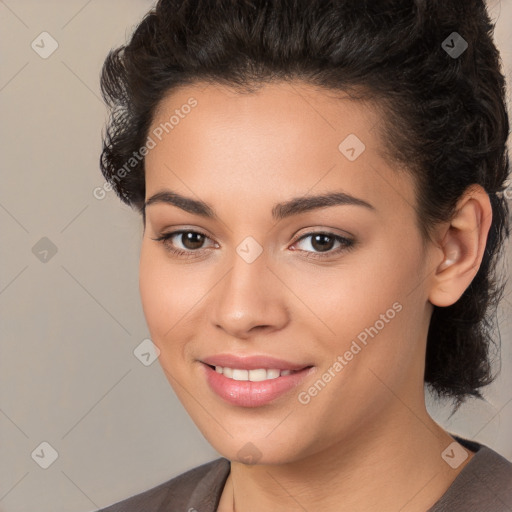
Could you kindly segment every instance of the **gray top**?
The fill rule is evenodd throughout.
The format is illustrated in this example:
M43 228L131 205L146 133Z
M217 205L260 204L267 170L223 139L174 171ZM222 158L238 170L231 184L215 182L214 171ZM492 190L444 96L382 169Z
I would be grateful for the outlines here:
M442 497L427 512L512 512L512 464L503 457L486 446L453 436L459 443L475 453ZM190 470L149 490L106 508L98 512L171 512L175 511L192 512L216 512L224 486L230 471L230 461L224 458L220 458Z

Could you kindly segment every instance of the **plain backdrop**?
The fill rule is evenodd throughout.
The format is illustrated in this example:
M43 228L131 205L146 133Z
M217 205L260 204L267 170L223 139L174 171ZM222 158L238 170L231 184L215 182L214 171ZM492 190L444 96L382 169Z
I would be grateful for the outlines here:
M205 441L173 393L157 361L146 367L133 353L149 335L141 309L138 287L138 260L142 220L110 191L102 201L94 197L93 190L105 183L97 167L106 112L99 91L99 72L108 50L123 43L154 2L147 0L0 0L0 109L1 115L0 264L0 512L89 512L149 488L195 466L218 457L218 453ZM502 340L502 373L496 382L485 391L485 401L471 401L451 418L448 406L429 402L429 408L436 419L452 432L485 443L512 461L512 300L509 287L498 316ZM510 79L512 6L510 0L490 4L497 25L497 40ZM509 244L505 265L509 268L512 258Z

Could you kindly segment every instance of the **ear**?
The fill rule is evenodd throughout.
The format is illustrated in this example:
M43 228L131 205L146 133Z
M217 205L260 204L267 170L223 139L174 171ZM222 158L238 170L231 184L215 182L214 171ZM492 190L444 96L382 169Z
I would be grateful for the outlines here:
M457 203L455 216L449 222L448 228L445 223L440 235L439 250L435 258L436 270L431 282L429 294L429 299L432 304L443 307L452 305L458 300L473 280L481 264L492 219L492 210L489 197L485 190L479 185L471 185Z

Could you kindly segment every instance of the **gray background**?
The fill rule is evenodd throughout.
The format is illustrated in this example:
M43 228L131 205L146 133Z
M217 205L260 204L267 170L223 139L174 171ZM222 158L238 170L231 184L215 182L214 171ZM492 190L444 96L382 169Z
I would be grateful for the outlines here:
M0 365L0 512L87 512L140 492L192 467L220 456L203 438L174 395L157 362L147 367L132 352L148 336L138 291L138 260L142 220L110 192L100 201L93 196L93 189L104 184L99 169L100 137L107 114L99 93L99 71L109 49L123 43L145 12L154 4L148 0L9 0L0 2L1 67L0 72L1 152L0 225L1 238L0 293L1 350ZM470 402L450 419L448 407L428 402L434 417L449 430L486 444L512 460L512 295L509 287L499 314L502 337L502 374L486 392L486 401ZM506 30L512 21L511 0L490 3L494 17L498 18L497 39L510 80L512 37ZM58 42L58 49L44 60L30 45L45 30ZM40 443L48 442L59 455L46 470L39 465L50 461L51 450ZM510 266L512 252L509 244L505 265ZM50 49L50 39L45 39L44 47L39 52Z

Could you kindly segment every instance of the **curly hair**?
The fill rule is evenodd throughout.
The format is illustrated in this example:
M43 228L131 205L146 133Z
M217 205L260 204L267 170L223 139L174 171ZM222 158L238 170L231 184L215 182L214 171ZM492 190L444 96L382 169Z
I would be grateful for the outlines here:
M439 397L453 398L457 408L468 396L482 397L480 389L494 380L492 346L497 346L492 322L504 287L496 265L505 238L509 235L509 209L504 193L509 166L506 144L509 128L505 97L505 83L498 51L493 41L493 27L483 0L357 0L160 0L136 28L128 43L110 52L101 71L101 90L110 111L100 162L102 173L122 201L144 213L145 184L144 159L138 159L127 173L125 164L145 142L155 113L165 95L185 85L202 82L227 85L240 92L251 92L254 88L274 81L299 80L332 91L348 92L353 98L372 97L382 112L385 139L392 159L413 176L417 195L417 223L426 241L437 223L452 219L458 200L471 185L480 184L490 196L493 218L482 263L474 279L457 302L447 307L434 307L427 338L425 382Z

